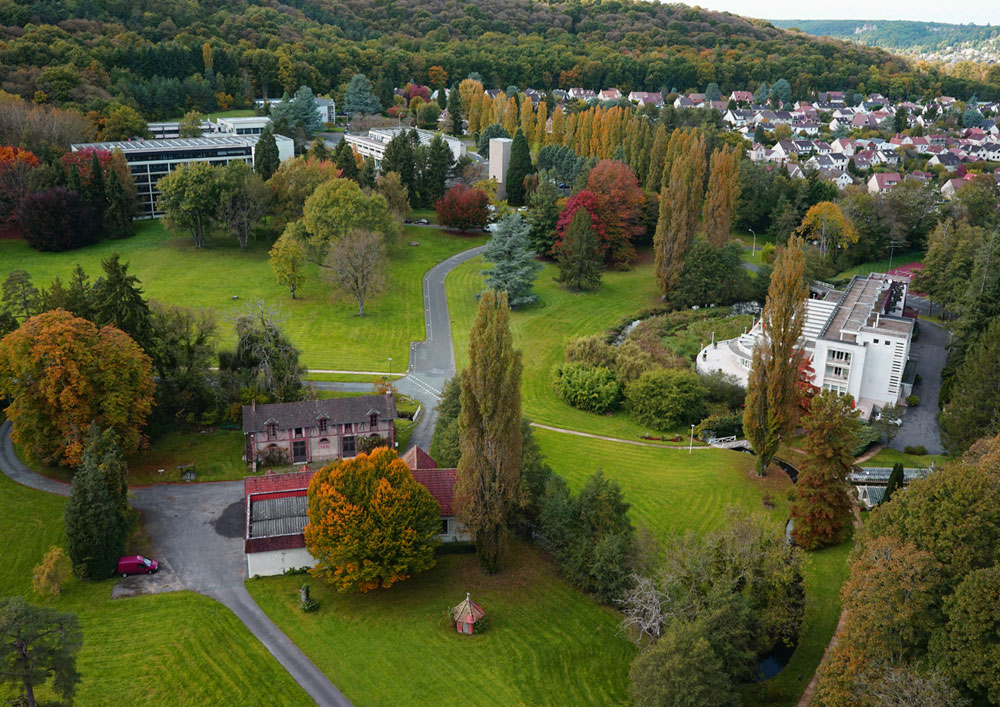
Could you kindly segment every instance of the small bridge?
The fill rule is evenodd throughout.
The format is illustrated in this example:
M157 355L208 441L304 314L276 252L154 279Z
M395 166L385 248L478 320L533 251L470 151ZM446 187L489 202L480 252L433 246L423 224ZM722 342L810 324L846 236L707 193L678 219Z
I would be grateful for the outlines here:
M709 440L709 445L716 448L729 449L750 449L750 443L744 439L739 439L735 436L728 436L730 437L716 438Z

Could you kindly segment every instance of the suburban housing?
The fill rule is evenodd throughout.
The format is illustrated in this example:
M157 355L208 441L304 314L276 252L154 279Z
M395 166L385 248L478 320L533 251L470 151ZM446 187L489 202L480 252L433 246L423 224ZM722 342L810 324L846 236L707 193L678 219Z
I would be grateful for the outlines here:
M283 574L286 570L314 566L316 561L305 547L304 530L307 523L307 498L309 484L315 472L311 470L279 474L268 474L245 478L246 523L244 548L247 560L247 577ZM401 457L410 468L416 481L426 486L441 508L441 530L437 537L443 542L464 542L470 539L455 517L453 499L456 469L438 469L435 460L418 447L414 447Z
M395 443L393 421L398 417L394 394L376 395L283 403L245 405L242 409L244 441L244 461L256 468L262 459L274 456L279 450L293 463L324 461L355 456L359 438L368 436L385 438L392 447Z

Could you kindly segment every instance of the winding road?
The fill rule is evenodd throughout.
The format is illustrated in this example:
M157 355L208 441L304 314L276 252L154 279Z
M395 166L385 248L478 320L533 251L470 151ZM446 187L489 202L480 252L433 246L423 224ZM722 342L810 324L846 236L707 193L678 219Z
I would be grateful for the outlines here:
M266 615L245 588L246 563L243 551L244 490L242 481L188 484L163 484L132 489L133 506L140 511L162 569L152 577L131 578L116 585L114 592L124 586L147 592L191 590L216 599L236 615L319 705L340 707L352 704L315 665ZM444 279L453 268L479 255L481 246L457 254L431 268L423 278L426 340L411 343L407 375L396 382L397 390L418 400L424 411L411 437L411 444L429 449L437 416L436 410L443 385L456 372ZM17 457L10 438L11 422L0 424L0 471L17 483L42 491L68 497L70 486L33 472ZM316 383L317 389L370 390L366 383Z

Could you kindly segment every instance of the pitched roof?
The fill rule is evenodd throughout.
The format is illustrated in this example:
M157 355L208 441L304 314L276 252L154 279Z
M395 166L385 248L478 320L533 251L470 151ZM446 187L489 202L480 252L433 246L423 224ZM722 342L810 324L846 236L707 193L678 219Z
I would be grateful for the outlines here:
M457 469L442 469L432 468L430 469L411 469L412 473L415 480L425 486L441 507L441 516L454 516L453 501L454 490L457 474Z
M394 396L390 393L383 395L372 395L353 397L283 403L248 405L242 406L243 434L266 430L269 419L281 429L313 426L324 416L331 424L365 421L372 412L376 412L384 420L392 420L398 418Z
M401 458L411 470L418 469L434 469L438 466L436 461L420 447L414 446L404 453Z
M244 480L246 497L253 494L271 493L307 489L314 472L307 470L297 472L276 474L269 474L253 477L246 477Z

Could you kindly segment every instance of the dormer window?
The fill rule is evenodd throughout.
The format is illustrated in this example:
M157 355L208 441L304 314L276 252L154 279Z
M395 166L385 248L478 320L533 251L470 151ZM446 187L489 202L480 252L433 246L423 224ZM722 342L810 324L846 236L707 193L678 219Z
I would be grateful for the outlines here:
M328 421L325 417L319 420L319 431L325 433L328 429Z
M277 424L273 423L267 426L267 431L268 437L273 439L277 437Z
M374 430L377 426L378 422L378 413L371 413L369 416L369 428Z

